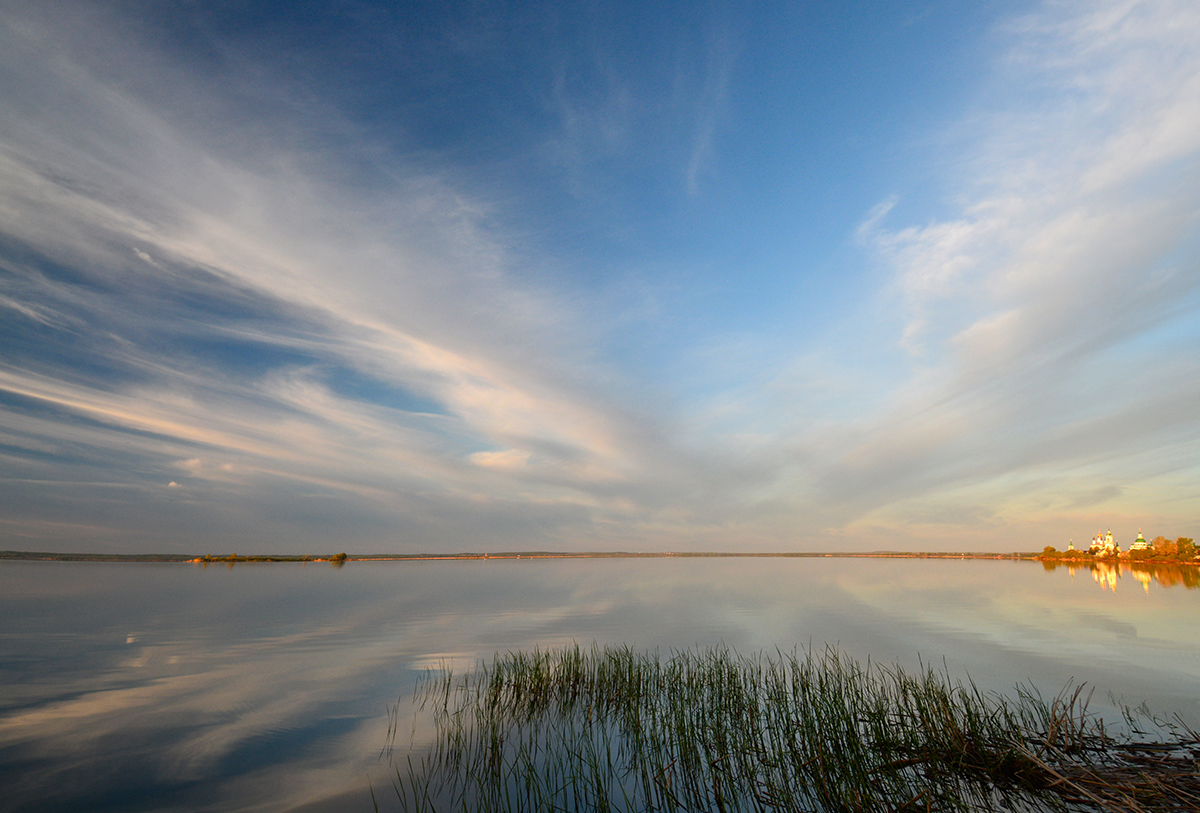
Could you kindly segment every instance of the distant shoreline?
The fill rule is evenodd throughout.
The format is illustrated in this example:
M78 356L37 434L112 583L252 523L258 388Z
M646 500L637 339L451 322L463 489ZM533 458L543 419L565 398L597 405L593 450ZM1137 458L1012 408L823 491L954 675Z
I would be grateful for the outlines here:
M318 563L484 560L553 559L650 559L673 558L864 558L1037 560L1038 553L923 552L880 551L876 552L632 552L569 552L537 551L465 552L450 554L379 554L345 555L316 554L302 555L211 555L151 553L135 554L73 553L22 551L0 551L0 561L26 561L226 564L231 563Z
M1043 553L1027 552L996 553L992 552L915 552L893 551L858 552L658 552L602 551L580 552L524 551L394 554L283 554L211 555L152 553L130 554L42 552L41 551L0 551L0 561L32 561L120 563L211 564L325 563L339 565L349 562L376 562L581 559L750 558L931 559L1037 561L1058 565L1085 566L1101 563L1131 564L1130 559L1094 559L1090 557L1046 557ZM1166 561L1150 559L1131 562L1145 566L1200 565L1200 561Z

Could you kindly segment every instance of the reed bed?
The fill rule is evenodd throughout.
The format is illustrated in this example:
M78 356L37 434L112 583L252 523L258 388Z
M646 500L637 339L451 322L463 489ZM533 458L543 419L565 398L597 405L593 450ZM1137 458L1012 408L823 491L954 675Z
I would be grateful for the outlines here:
M414 697L420 712L433 714L437 735L431 749L398 765L393 788L405 810L534 811L939 811L1005 810L1200 811L1200 741L1194 731L1127 711L1123 735L1088 710L1089 696L1078 686L1047 700L1031 688L1018 689L1015 699L984 692L931 667L912 675L894 666L857 662L834 649L747 657L723 648L677 652L665 658L624 648L569 649L508 653L461 675L446 667L427 674ZM393 709L393 737L399 709Z

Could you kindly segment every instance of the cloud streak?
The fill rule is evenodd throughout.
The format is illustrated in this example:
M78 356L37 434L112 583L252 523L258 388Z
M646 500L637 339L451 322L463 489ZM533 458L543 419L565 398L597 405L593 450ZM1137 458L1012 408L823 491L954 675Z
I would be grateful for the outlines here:
M649 519L659 506L712 489L655 425L591 384L597 373L612 380L581 342L589 319L552 291L525 287L508 272L513 262L490 224L486 197L451 187L424 168L402 162L378 166L392 181L378 191L342 183L328 153L229 146L205 132L186 131L165 111L57 48L35 57L49 38L63 36L38 17L7 28L7 71L44 96L51 111L8 118L0 170L9 244L5 301L12 312L41 323L50 340L63 348L57 363L35 351L0 371L4 393L17 404L2 417L19 450L71 437L91 466L115 454L146 458L134 480L178 484L180 491L256 489L264 478L294 481L295 488L347 493L366 504L378 523L430 500L443 503L424 524L440 523L456 504L479 525L450 526L475 536L490 528L486 506L530 515L521 542L565 508L573 524L566 540L605 538L595 521ZM334 372L422 402L411 411L349 396L329 383ZM156 56L135 52L119 70L160 73ZM50 302L74 325L55 330ZM185 86L178 95L193 99L207 90Z
M878 547L880 535L988 544L1004 533L1057 533L1088 511L1135 524L1158 515L1183 526L1200 520L1200 496L1186 490L1200 443L1200 327L1200 112L1200 13L1183 3L1050 4L994 33L1008 47L957 122L912 149L940 195L930 202L901 187L862 203L863 222L829 238L863 249L848 264L875 263L877 285L819 336L769 320L732 296L706 313L641 268L659 263L665 242L638 249L634 213L615 217L618 202L648 196L647 218L683 233L690 209L660 213L662 178L673 178L680 207L722 206L719 185L699 182L739 166L718 134L748 89L735 67L731 34L707 38L699 56L675 39L673 62L618 62L604 47L546 56L540 128L528 125L505 168L384 136L338 106L334 90L291 84L264 55L229 48L205 65L147 19L81 2L69 16L18 3L0 26L0 341L0 471L12 533L64 547L168 544L183 550L211 540L307 548L342 532L361 550L463 549L482 536L494 547L653 548ZM679 324L678 344L704 359L705 385L693 388L648 345ZM646 311L582 274L623 254L630 288L656 299ZM557 196L513 182L517 165L552 174L576 208L558 220L546 213ZM682 268L673 290L703 289L705 270ZM757 224L740 223L720 239L759 240Z
M867 511L886 514L886 506L959 487L1012 513L1030 494L1056 490L1072 470L1115 500L1128 477L1175 477L1174 464L1135 471L1128 466L1138 450L1195 444L1197 398L1197 314L1200 270L1195 261L1200 189L1200 52L1194 46L1200 18L1187 3L1067 4L1057 4L1017 22L1007 32L1016 41L986 100L989 106L963 124L958 137L964 144L953 188L959 213L918 227L886 228L877 209L862 226L886 264L895 269L895 298L907 315L898 343L912 356L912 375L824 481L838 503L848 499Z

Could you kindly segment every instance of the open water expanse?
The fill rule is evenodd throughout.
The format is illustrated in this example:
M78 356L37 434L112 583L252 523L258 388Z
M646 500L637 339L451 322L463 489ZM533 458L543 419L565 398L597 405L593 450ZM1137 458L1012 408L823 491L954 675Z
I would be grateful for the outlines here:
M409 693L419 672L446 662L465 668L500 651L597 643L661 651L723 644L744 653L835 645L852 656L914 668L931 662L986 689L1010 694L1017 683L1031 684L1053 696L1070 680L1095 686L1094 710L1112 708L1110 697L1200 726L1200 591L1167 574L1161 581L1127 571L1049 570L1034 562L964 560L664 558L660 559L495 560L328 564L217 565L0 562L0 810L372 810L371 785L383 810L389 808L393 770L379 755L387 739L388 707L399 700L402 727L412 717Z

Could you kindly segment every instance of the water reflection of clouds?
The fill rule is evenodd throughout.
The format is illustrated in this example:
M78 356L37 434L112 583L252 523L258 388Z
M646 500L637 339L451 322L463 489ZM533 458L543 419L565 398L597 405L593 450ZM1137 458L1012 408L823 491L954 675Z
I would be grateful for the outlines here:
M1053 694L1071 677L1166 711L1200 708L1194 680L1200 672L1200 633L1192 629L1196 591L1098 593L1093 584L1031 563L885 560L707 560L697 559L350 565L340 571L286 566L208 570L186 567L148 569L66 565L0 570L0 612L13 621L0 636L0 662L15 691L0 702L0 775L19 797L49 802L105 798L116 776L138 775L130 793L172 798L181 809L318 804L330 809L369 803L365 777L386 791L389 771L375 760L385 740L386 709L411 686L420 671L450 662L457 670L502 650L613 643L659 651L723 643L745 653L837 644L853 657L885 662L946 664L957 677L969 674L985 689L1009 691L1016 682L1031 681ZM428 730L411 731L411 705L401 700L402 741L426 742ZM38 767L7 778L19 760Z
M1133 638L1138 638L1138 630L1133 624L1106 616L1090 612L1077 613L1075 617L1079 625L1089 627L1106 633Z
M152 641L153 635L120 633L121 649L87 659L99 669L44 681L42 696L25 708L11 709L0 718L0 745L11 758L49 767L16 776L15 798L37 798L46 804L58 799L103 799L115 776L138 774L135 786L153 785L155 794L172 793L206 796L214 791L189 787L210 780L225 793L228 780L239 775L253 776L238 804L258 799L275 804L311 783L297 770L306 750L320 743L320 755L312 757L312 776L325 776L319 796L335 791L339 785L360 790L363 773L374 764L363 738L381 742L383 702L356 709L352 700L370 692L383 678L390 696L401 690L396 642L369 634L383 619L366 606L359 612L315 613L320 622L287 634L259 636L263 626L249 617L242 630L230 630L223 640L184 629L174 630L173 640ZM180 596L180 621L192 613L212 619L221 610L194 585ZM291 753L273 753L263 766L246 766L246 759L266 737L288 742ZM348 721L341 729L313 725L340 717ZM264 773L287 775L287 781L265 782ZM111 627L126 629L119 610ZM259 573L267 583L280 574ZM291 602L292 614L306 615Z
M205 658L184 653L194 671L169 676L159 667L142 676L129 673L145 671L140 664L119 668L121 686L53 700L41 706L6 715L0 725L0 747L17 750L27 759L54 764L76 781L66 784L79 794L92 779L98 787L108 784L113 771L122 773L134 764L151 773L162 786L177 787L227 773L244 774L245 768L221 765L271 732L301 731L315 721L327 719L344 693L356 694L378 664L392 656L379 644L339 647L339 657L316 659L295 647L290 637L252 647L242 646L205 653ZM325 737L321 762L345 768L347 764L363 765L365 755L359 738ZM52 797L60 779L47 786L47 775L36 776L38 786ZM160 655L144 661L165 664L169 659ZM109 744L120 741L119 750Z

